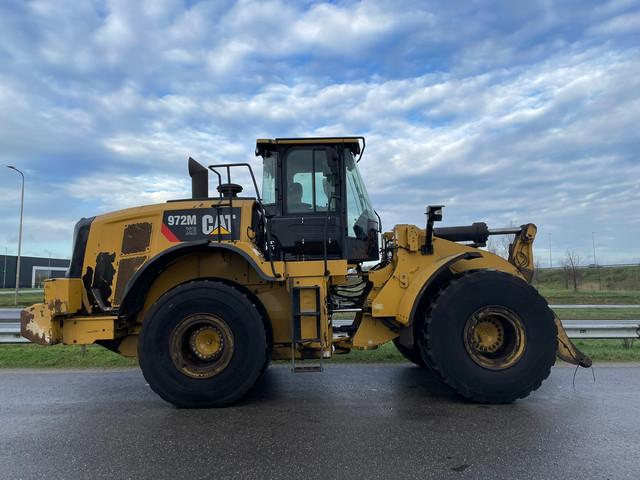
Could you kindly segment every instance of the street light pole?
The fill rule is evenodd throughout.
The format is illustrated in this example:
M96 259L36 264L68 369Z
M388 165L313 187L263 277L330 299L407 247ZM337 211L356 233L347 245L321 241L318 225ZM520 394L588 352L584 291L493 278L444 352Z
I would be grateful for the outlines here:
M549 248L549 258L550 268L553 268L552 259L551 242L551 233L548 234Z
M7 257L8 249L6 246L5 249L4 261L3 274L3 289L6 288L6 275Z
M20 276L20 271L21 249L23 222L24 193L24 187L25 181L23 172L18 169L14 166L8 165L7 167L15 171L21 175L22 181L21 193L20 214L18 248L16 270L16 274L15 305L19 304L18 303L19 284Z
M51 278L51 261L52 253L50 250L46 250L45 248L44 252L48 255L48 265L47 276L45 280L49 278ZM43 282L44 284L44 279Z
M595 236L595 232L592 232L592 244L593 250L594 266L597 270L598 273L599 289L602 290L602 282L600 269L598 269L597 259L596 255Z

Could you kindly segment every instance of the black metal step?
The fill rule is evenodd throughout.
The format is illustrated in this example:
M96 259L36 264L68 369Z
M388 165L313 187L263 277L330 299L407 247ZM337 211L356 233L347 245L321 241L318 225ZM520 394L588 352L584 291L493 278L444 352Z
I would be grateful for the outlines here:
M292 367L292 372L295 373L306 373L321 372L324 370L323 369L322 365L304 366L297 365Z
M342 325L340 326L334 326L333 328L333 332L348 333L352 333L356 332L358 327L353 325Z

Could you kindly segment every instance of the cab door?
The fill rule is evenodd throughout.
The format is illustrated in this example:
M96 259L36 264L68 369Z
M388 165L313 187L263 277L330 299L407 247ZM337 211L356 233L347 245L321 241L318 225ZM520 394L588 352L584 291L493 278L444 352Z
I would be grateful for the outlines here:
M340 213L343 209L340 193L343 188L340 181L341 161L338 152L332 147L295 145L283 149L279 152L278 185L278 213L270 218L271 234L282 259L323 259L326 250L327 258L343 258L343 223Z

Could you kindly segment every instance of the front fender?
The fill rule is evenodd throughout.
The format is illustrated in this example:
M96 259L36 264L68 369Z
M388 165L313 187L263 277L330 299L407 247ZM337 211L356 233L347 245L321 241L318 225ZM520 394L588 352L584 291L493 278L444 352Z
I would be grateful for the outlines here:
M467 252L458 253L443 257L426 265L421 268L417 266L410 267L411 259L403 257L396 270L386 283L380 292L372 301L372 317L395 317L396 321L405 326L409 325L421 296L433 281L446 269L461 260L471 260L483 256L478 252Z
M421 298L424 293L443 271L461 260L472 260L483 256L477 252L464 252L442 258L438 262L434 262L430 267L421 271L413 280L402 296L402 298L396 318L406 325L410 324L413 318Z

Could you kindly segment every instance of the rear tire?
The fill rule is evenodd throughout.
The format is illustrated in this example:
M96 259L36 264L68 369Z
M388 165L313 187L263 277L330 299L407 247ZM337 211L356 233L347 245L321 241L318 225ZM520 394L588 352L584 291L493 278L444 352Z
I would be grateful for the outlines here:
M249 391L265 371L269 361L267 339L263 320L258 310L242 292L224 283L212 281L195 281L178 286L161 297L148 312L143 323L138 345L139 362L144 376L152 389L165 400L181 408L201 408L225 406L238 400Z
M540 386L543 380L547 378L555 361L557 346L557 331L552 313L543 297L532 287L522 279L502 272L479 270L464 275L448 284L434 300L428 312L422 331L422 346L432 368L459 394L470 400L483 403L509 403L526 396Z

